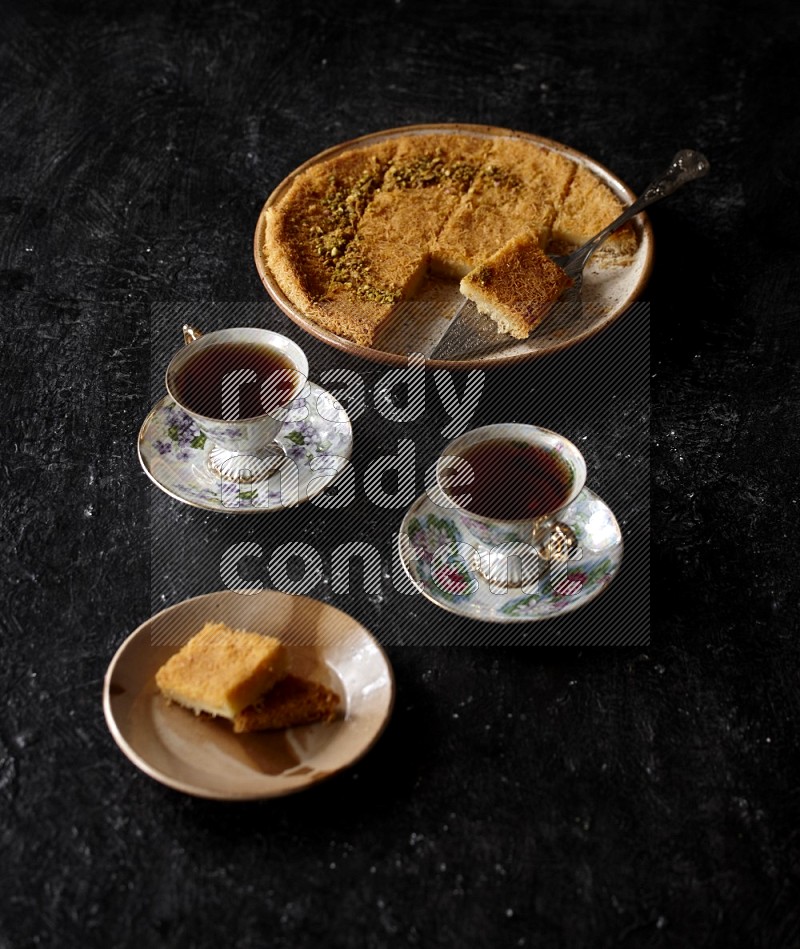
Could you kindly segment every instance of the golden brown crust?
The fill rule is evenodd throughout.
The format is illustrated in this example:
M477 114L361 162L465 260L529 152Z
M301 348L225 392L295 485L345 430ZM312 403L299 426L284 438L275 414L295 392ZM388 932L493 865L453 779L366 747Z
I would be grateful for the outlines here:
M328 292L324 298L311 304L304 312L321 327L339 336L349 339L363 346L370 346L379 327L386 322L395 308L395 303L362 299L343 288L338 289L334 288Z
M330 269L325 259L317 253L308 235L317 227L321 226L322 212L319 195L308 181L295 182L285 200L279 206L270 208L266 216L265 249L269 267L286 294L299 308L305 308L326 293L330 279Z
M410 135L398 139L397 151L390 163L383 186L384 190L439 189L456 196L463 194L469 187L474 177L481 167L491 147L491 141L480 137L442 133Z
M582 166L577 169L553 223L552 234L552 251L563 253L582 245L614 220L623 211L623 205L615 195L586 168ZM628 258L636 251L637 241L630 223L612 235L597 253L603 257Z
M222 623L208 623L156 672L156 684L165 697L198 713L203 712L232 719L235 715L269 689L284 675L286 668L286 655L284 647L277 639L250 632L232 629Z
M460 133L411 133L377 145L349 149L302 172L281 200L267 212L264 250L269 268L286 296L301 312L331 332L365 346L373 345L379 331L390 321L399 303L412 297L428 269L441 276L460 279L519 234L551 252L561 252L591 237L621 211L621 203L595 175L553 150L515 136L498 139ZM630 226L613 236L605 256L623 264L636 249L636 235Z
M234 733L281 729L324 721L332 721L339 716L340 698L336 693L319 683L290 674L284 678L256 703L242 710L234 719Z
M535 238L527 233L514 238L461 281L460 288L463 295L475 302L479 311L491 316L502 332L507 332L516 338L526 338L532 329L544 319L552 305L572 282L565 272L541 251Z
M525 232L534 235L543 248L547 245L553 220L574 171L572 162L553 152L519 139L501 139L494 144L461 203L440 234L432 251L432 265L434 270L444 276L462 277L516 235Z

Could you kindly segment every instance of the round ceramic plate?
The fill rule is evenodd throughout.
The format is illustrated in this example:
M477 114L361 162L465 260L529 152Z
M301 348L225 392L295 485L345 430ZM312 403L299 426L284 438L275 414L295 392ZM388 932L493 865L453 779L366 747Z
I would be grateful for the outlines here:
M558 517L576 533L576 553L557 576L547 573L529 588L492 589L488 581L473 568L473 550L463 537L458 523L450 512L436 505L426 494L417 499L405 516L399 534L400 557L407 574L417 589L439 607L462 616L484 621L502 623L529 622L550 619L583 607L603 592L620 569L623 547L621 532L613 511L593 492L585 487L578 497Z
M208 594L176 604L148 619L127 638L112 660L105 677L103 703L107 723L120 749L137 767L161 783L190 795L221 800L245 800L280 796L299 791L352 765L372 747L388 722L394 702L394 677L388 658L373 636L351 616L314 599L267 590L249 594L226 591ZM339 720L272 732L234 734L228 721L201 716L164 700L155 685L155 671L210 620L278 637L290 648L291 671L326 684L340 695L345 716Z
M391 326L382 337L378 347L364 347L324 329L296 307L286 296L269 268L263 251L267 210L284 196L299 173L348 149L370 145L396 137L430 133L461 133L487 139L520 138L556 152L589 169L627 206L635 200L634 192L612 172L586 155L555 141L534 135L491 126L456 124L431 124L389 129L348 141L328 149L306 161L286 177L269 196L258 219L254 239L254 253L257 270L270 296L285 314L310 334L336 348L373 361L401 365L406 364L408 352L430 355L444 334L462 301L457 282L428 281L417 296L420 303L418 324L409 325L414 308L404 309L403 326L393 339ZM626 265L601 267L590 261L584 273L583 297L585 305L585 315L569 326L548 324L547 320L534 330L528 339L497 352L460 360L428 359L428 366L443 368L488 368L547 355L572 346L610 326L641 294L651 271L653 255L653 234L647 215L641 214L634 222L638 238L638 249L632 261Z
M212 473L207 464L207 456L212 447L190 417L177 407L172 397L164 396L153 408L143 423L138 440L138 455L143 468L152 481L168 495L192 506L215 512L240 514L272 512L294 506L322 493L338 476L348 461L352 447L352 430L349 417L338 401L325 390L313 383L308 383L308 388L293 404L276 440L284 448L288 458L279 471L262 481L247 484L223 480Z

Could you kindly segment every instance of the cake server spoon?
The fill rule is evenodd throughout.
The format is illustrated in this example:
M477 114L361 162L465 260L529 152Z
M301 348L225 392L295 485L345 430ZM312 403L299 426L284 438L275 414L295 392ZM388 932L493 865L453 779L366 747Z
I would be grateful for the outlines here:
M583 313L582 289L584 268L592 255L608 237L647 207L669 196L685 184L706 175L710 167L708 159L699 151L684 149L677 152L666 171L650 183L640 196L613 221L580 247L568 255L550 257L574 282L560 297L557 307L561 318L578 319ZM519 344L522 340L497 332L496 324L488 317L480 313L473 301L466 298L431 354L430 359L460 360L488 355Z

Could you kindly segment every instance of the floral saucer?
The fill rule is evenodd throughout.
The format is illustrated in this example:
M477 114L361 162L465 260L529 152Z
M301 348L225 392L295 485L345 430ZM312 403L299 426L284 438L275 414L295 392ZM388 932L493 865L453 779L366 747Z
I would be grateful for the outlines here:
M293 404L275 441L285 450L287 459L279 469L263 480L249 483L224 479L214 474L207 464L212 445L191 419L166 395L155 405L145 420L139 433L138 452L143 469L153 482L168 495L187 504L210 511L226 513L265 513L292 507L322 493L334 480L348 463L352 447L352 430L349 417L337 400L320 386L310 382Z
M475 567L475 552L463 535L458 521L448 509L437 506L426 493L416 500L405 516L399 534L400 556L406 572L416 588L439 607L462 616L484 621L502 623L529 622L554 618L582 607L601 594L618 572L622 558L623 544L620 528L610 508L591 489L585 488L558 517L575 532L577 543L567 563L550 569L535 582L522 587L506 588L491 585Z

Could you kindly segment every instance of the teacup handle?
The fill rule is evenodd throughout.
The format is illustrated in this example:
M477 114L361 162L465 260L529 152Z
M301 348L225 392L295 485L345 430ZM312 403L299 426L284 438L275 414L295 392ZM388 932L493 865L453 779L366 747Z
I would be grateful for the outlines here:
M569 559L571 552L577 545L577 536L572 528L561 522L557 522L552 525L550 535L547 541L540 546L539 551L541 558L549 563L559 562L564 563Z
M182 328L183 338L186 346L200 338L204 334L198 329L188 324L184 324Z

